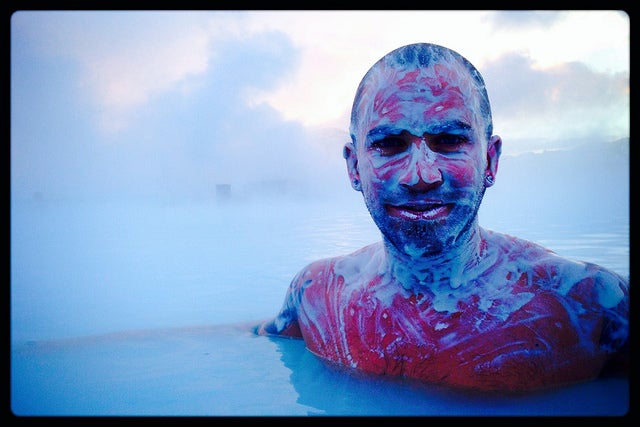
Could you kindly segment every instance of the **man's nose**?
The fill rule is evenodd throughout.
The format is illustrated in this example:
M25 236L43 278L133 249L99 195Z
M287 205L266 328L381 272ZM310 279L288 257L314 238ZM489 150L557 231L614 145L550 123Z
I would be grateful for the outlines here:
M422 192L435 188L442 184L442 174L438 165L438 155L430 149L423 137L412 145L410 161L408 167L400 181L401 185L413 191Z

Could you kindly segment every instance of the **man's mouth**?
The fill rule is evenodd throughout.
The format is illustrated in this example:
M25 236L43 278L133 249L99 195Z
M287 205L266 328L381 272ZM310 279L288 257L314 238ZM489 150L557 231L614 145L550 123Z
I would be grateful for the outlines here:
M452 205L438 202L421 202L417 203L411 203L400 205L385 205L386 210L389 215L409 220L436 220L447 216L452 209Z

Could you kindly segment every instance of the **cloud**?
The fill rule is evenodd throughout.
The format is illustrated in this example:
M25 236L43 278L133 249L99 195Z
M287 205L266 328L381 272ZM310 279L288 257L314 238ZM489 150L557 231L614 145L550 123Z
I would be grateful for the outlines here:
M120 112L147 102L151 96L168 89L190 75L199 74L205 71L208 64L207 51L208 39L202 31L195 30L188 33L177 33L169 40L159 40L151 46L138 46L129 43L124 51L118 51L116 55L93 58L85 63L89 75L84 84L89 86L104 107Z
M510 52L514 52L527 55L540 67L548 67L569 62L582 62L592 69L601 72L617 72L629 70L630 27L629 17L624 11L604 10L561 11L519 11L497 12L485 15L482 19L490 25L490 40L486 40L488 46L493 47L493 53L488 53L485 58L494 59Z
M529 30L533 28L538 28L547 29L555 23L560 22L565 16L566 12L558 11L537 11L513 10L511 11L498 11L486 16L486 22L490 24L493 30L501 30L505 29L512 30Z
M279 113L266 105L247 106L246 99L252 91L271 88L287 77L296 64L297 52L285 35L273 32L247 35L211 45L206 69L180 83L172 83L165 72L157 78L169 86L131 86L146 94L148 101L129 110L127 125L116 132L102 132L91 120L98 107L87 108L86 97L78 96L77 75L88 69L77 67L77 61L60 60L61 50L38 56L21 45L11 64L17 71L13 79L12 143L12 173L14 188L27 195L42 191L46 196L92 197L96 195L193 197L210 196L216 183L227 182L242 184L292 175L302 178L315 170L308 163L305 148L306 137L299 123L286 122ZM115 116L119 110L104 101L102 114ZM125 81L140 74L128 68L116 79ZM188 80L191 91L175 90ZM66 51L78 51L67 46Z
M613 11L522 11L502 12L480 11L361 11L279 12L266 11L247 14L246 25L252 31L278 30L286 34L300 50L300 64L291 77L276 88L257 93L252 100L254 104L266 103L280 111L285 118L299 121L307 126L324 125L345 127L355 89L367 69L384 54L404 44L422 41L434 42L456 49L482 70L496 64L504 55L523 55L531 59L530 67L549 68L572 62L579 62L598 73L611 73L628 72L629 62L625 49L628 45L629 24L627 15Z
M14 35L27 37L30 41L32 48L50 57L68 58L77 63L82 73L78 82L78 90L83 92L88 100L101 115L100 122L107 129L113 130L120 129L128 123L127 117L157 94L176 88L177 84L192 76L201 74L207 70L210 57L212 40L202 14L183 12L170 12L59 11L55 12L27 12L17 13L12 20Z
M530 29L494 30L482 21L493 12L420 11L402 12L387 11L301 12L296 11L128 12L24 12L12 16L12 177L29 191L134 194L210 195L216 183L229 182L239 187L262 181L287 179L301 184L310 194L314 189L348 187L340 151L347 137L348 114L357 84L368 68L385 53L401 45L422 40L451 46L474 62L486 78L495 113L496 130L505 140L505 152L548 147L552 138L595 136L629 131L629 73L618 60L609 61L610 69L597 65L609 50L611 58L624 58L625 25L619 14L601 15L605 35L587 37L572 13L563 14L550 25L536 17ZM585 37L580 43L559 36L566 23L575 33ZM561 44L566 56L554 53L547 59L539 37L544 34L548 51ZM596 47L595 64L586 60L589 47ZM326 182L337 179L336 187Z
M530 57L517 54L508 54L486 64L481 71L485 78L494 112L494 122L496 133L515 139L538 138L538 143L546 141L556 142L561 139L576 141L580 139L611 140L628 136L629 132L629 74L624 72L616 73L598 72L579 62L570 62L544 68L538 67Z
M265 103L281 111L285 118L298 121L307 126L332 126L348 128L348 116L357 86L369 67L386 53L404 44L426 41L455 46L469 38L460 32L451 31L452 27L459 28L471 28L485 12L429 11L315 11L278 12L251 12L246 20L250 31L276 30L285 33L300 50L300 62L291 78L275 89L257 93L252 100L254 104ZM475 28L480 36L484 35L483 27Z
M329 156L308 131L298 122L285 120L279 112L266 104L248 105L245 99L254 91L277 86L279 82L286 79L296 62L297 50L285 35L273 31L229 41L218 47L207 72L199 77L198 88L187 95L172 90L156 97L155 102L146 107L138 120L131 122L126 132L101 135L101 155L97 156L93 171L104 183L107 178L134 194L178 198L211 198L217 184L231 184L234 195L254 195L267 188L282 188L292 192L305 192L310 195L326 186L326 175L330 169L325 161L330 157L341 160L339 147ZM125 149L127 154L118 163L118 174L114 177L106 159L113 159ZM329 181L337 175L330 172Z
M512 52L528 55L537 66L549 67L566 62L581 62L598 71L607 68L614 73L628 68L628 59L621 41L628 40L628 15L613 11L409 11L155 11L89 12L29 12L13 22L18 31L28 35L43 51L71 58L79 63L83 70L80 88L89 96L104 128L116 130L125 128L154 97L173 90L188 91L197 89L197 82L224 50L223 45L231 41L253 38L254 42L259 42L257 35L275 31L286 35L298 52L295 62L291 61L288 78L271 87L263 87L243 94L251 105L267 104L281 112L286 120L296 120L305 125L347 126L348 113L355 88L365 71L383 54L403 44L419 41L429 41L450 46L465 55L482 70L486 64Z

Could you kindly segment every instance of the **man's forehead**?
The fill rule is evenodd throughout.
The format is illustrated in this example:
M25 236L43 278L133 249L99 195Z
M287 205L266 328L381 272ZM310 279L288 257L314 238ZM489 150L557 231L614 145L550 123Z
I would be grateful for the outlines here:
M431 93L436 96L445 90L454 90L464 95L472 96L478 93L476 84L469 71L460 61L447 58L432 63L427 67L414 66L400 67L382 63L379 64L371 81L373 90L377 92L392 92L402 93L405 98L408 94Z
M433 129L440 129L444 123L466 123L468 128L477 125L475 118L478 111L481 97L477 87L465 66L457 61L441 61L432 64L428 67L391 67L380 64L377 75L372 75L366 93L363 93L359 107L362 123L368 129L360 129L367 132L379 126L399 128L424 133L437 133ZM461 129L465 126L457 126Z

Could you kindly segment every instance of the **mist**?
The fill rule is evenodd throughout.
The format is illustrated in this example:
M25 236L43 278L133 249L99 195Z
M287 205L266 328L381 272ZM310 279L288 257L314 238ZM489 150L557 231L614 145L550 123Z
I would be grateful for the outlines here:
M349 22L364 33L332 35L331 17L269 15L236 13L188 14L85 14L28 13L13 15L11 32L11 119L10 163L12 328L16 339L38 339L127 329L241 321L273 315L280 306L289 279L307 262L352 251L380 238L360 195L350 187L341 148L349 140L348 118L357 83L374 60L404 42L450 37L452 46L481 63L494 109L494 129L504 143L495 185L487 191L479 214L481 225L535 239L547 239L557 225L571 236L573 223L583 227L574 232L615 236L610 255L590 254L627 274L628 246L623 237L629 228L629 68L609 71L572 56L570 61L541 67L534 55L514 50L508 42L526 32L565 22L566 13L550 20L534 16L529 25L485 32L481 13L475 29L498 43L485 59L485 46L464 45L454 32L408 33L416 24L384 38L368 19L385 17L349 15ZM612 67L618 54L593 43ZM413 12L404 18L417 19Z
M283 195L301 200L343 196L353 199L341 154L343 144L348 141L348 119L355 88L368 67L387 50L349 33L329 36L327 25L347 18L354 29L385 16L378 14L319 14L224 12L194 13L128 12L26 12L12 15L11 62L11 200L65 201L144 200L175 203L214 200L222 187L236 200ZM504 170L499 181L510 182L507 156L593 145L599 150L611 142L629 137L629 76L623 53L604 48L605 37L592 45L596 52L581 61L572 56L571 39L564 41L567 61L545 66L532 52L511 48L508 41L527 32L556 31L564 24L573 35L577 29L570 13L477 14L448 14L441 19L474 19L475 28L495 38L493 54L475 58L485 50L473 46L457 48L480 64L494 109L494 129L503 139ZM574 160L555 164L555 172L545 170L543 175L565 174L573 177L572 168L584 163ZM608 51L608 68L587 61ZM537 184L519 176L523 188L534 188ZM599 19L621 19L625 15L603 14ZM397 14L396 19L417 19L416 14ZM546 190L552 193L564 183L559 180ZM565 191L572 196L591 197L578 191ZM378 32L367 33L370 42L381 36ZM610 37L620 37L611 23ZM520 23L516 26L504 26L504 20ZM406 30L405 38L417 37ZM599 18L588 14L582 20ZM426 11L423 18L434 18Z
M77 97L68 97L75 92L69 85L69 70L62 70L44 61L37 72L45 81L26 74L15 74L12 101L12 195L14 199L69 200L85 201L147 199L177 202L213 199L218 184L229 184L234 195L254 194L268 188L311 195L328 190L334 180L344 138L339 141L328 140L294 122L288 122L267 105L247 106L243 99L243 91L251 89L244 82L263 87L272 86L295 55L293 51L274 58L262 49L266 42L263 38L259 43L249 40L228 46L220 55L214 72L199 79L188 95L178 90L164 94L131 120L127 128L104 132L90 126L91 114ZM286 40L274 33L270 42L283 50L291 49ZM237 73L251 68L252 78L247 80Z

